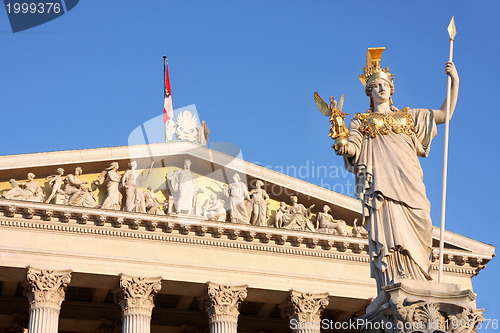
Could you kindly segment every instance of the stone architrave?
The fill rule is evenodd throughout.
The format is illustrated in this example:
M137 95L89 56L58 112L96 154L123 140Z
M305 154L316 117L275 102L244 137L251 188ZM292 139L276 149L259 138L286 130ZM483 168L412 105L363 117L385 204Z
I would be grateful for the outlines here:
M478 325L484 321L483 309L476 309L475 294L470 290L461 290L459 285L454 284L409 280L405 279L391 285L383 287L383 290L367 308L366 315L357 318L357 322L362 324L361 332L412 332L416 331L432 333L437 332L444 332L461 333L476 332Z
M280 306L281 310L281 315L289 319L292 332L297 333L320 333L321 316L323 309L329 304L328 293L322 293L316 294L300 292L294 290L290 290L288 299Z
M154 305L154 297L161 288L161 277L148 278L138 277L134 277L122 274L120 276L119 290L115 295L115 303L119 304L121 308L123 317L122 328L122 333L150 333L150 328L151 315Z
M25 295L28 299L30 308L28 330L29 333L57 333L60 308L65 296L66 289L71 280L71 270L60 271L50 270L44 270L31 267L28 267L27 274L28 285L25 291Z
M201 297L200 308L208 313L210 328L210 333L237 333L237 324L241 302L247 297L247 285L239 286L233 286L221 285L210 282L207 282L206 294Z

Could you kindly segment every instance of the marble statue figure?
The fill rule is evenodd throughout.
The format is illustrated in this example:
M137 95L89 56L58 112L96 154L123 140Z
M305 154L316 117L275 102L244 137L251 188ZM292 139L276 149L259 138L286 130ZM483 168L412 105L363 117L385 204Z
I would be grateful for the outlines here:
M196 203L196 196L198 191L198 187L195 175L190 169L191 167L191 160L185 159L183 169L176 170L173 174L167 175L167 179L169 183L169 187L173 197L174 205L177 213L194 214L194 210Z
M42 189L38 182L35 179L35 175L31 172L27 174L27 181L20 183L13 179L10 180L10 182L12 189L6 192L3 197L7 199L22 200L28 201L43 202L44 194Z
M145 201L144 194L140 186L143 182L141 175L137 171L137 161L133 161L129 163L129 169L125 172L121 178L121 186L125 194L125 198L123 208L124 211L133 212L138 212L145 213L146 211Z
M218 199L216 194L215 193L211 194L209 201L208 199L206 203L204 206L204 215L207 219L211 220L222 221L226 221L226 217L227 213L225 208L225 204L224 200Z
M91 188L83 185L88 183L86 181L82 180L78 177L83 173L82 168L78 167L75 170L74 174L70 174L66 177L65 182L65 189L66 199L65 204L74 206L87 207L97 207L97 202L92 192Z
M325 232L325 233L341 235L346 236L352 236L352 234L348 228L345 221L341 220L337 220L332 217L328 212L332 209L327 205L323 205L323 212L318 212L316 219L316 227L318 232Z
M64 170L63 168L58 168L56 171L56 175L52 175L47 177L46 179L51 187L52 187L51 192L49 196L46 200L46 203L50 203L54 198L55 203L63 203L58 200L57 201L57 197L62 197L64 202L64 191L62 190Z
M266 226L266 222L268 217L268 211L269 197L266 191L261 187L265 185L261 180L257 180L256 184L256 188L250 191L249 194L251 198L252 207L251 224L261 226Z
M173 139L173 137L176 131L176 124L172 119L168 119L165 124L165 127L166 141L172 141Z
M154 191L154 187L155 186L151 185L145 190L144 189L144 194L145 208L147 213L152 214L163 215L164 213L162 209L161 211L161 203L157 197Z
M250 222L250 216L247 205L247 201L251 200L249 196L247 185L242 181L240 176L236 173L233 177L233 182L228 185L221 187L224 192L224 196L228 197L231 221L232 223L249 224Z
M428 156L431 141L436 134L436 125L445 122L446 101L440 109L405 108L400 110L393 106L391 97L394 92L393 75L386 69L380 69L381 48L369 49L368 64L360 78L365 86L365 91L370 100L370 107L367 112L355 114L349 125L350 134L345 143L336 147L336 154L343 155L346 168L356 176L356 196L361 199L364 207L364 224L369 233L369 251L371 262L371 276L376 279L379 293L385 285L393 284L398 279L432 280L430 275L432 248L432 223L430 215L430 206L423 181L423 172L418 158ZM445 72L451 79L450 118L455 108L458 96L459 78L455 65L448 61L445 66Z
M197 134L197 142L202 145L207 145L209 138L210 131L205 121L201 121L199 127L198 125Z
M291 203L292 203L287 212L283 214L283 228L295 230L309 231L314 232L315 230L314 226L310 220L312 214L311 210L316 205L312 205L306 209L304 205L298 203L298 198L295 196L290 196Z
M283 218L284 214L288 212L288 208L285 202L280 202L280 206L275 215L275 227L278 228L283 228L283 222L284 224Z
M117 162L112 162L109 167L102 171L96 183L99 186L106 185L106 196L101 206L101 208L107 209L120 210L121 206L121 195L119 187L120 185L121 176L118 172L119 166Z
M353 221L353 228L352 232L353 236L358 237L367 238L368 236L368 232L362 225L358 225L358 218L355 218Z

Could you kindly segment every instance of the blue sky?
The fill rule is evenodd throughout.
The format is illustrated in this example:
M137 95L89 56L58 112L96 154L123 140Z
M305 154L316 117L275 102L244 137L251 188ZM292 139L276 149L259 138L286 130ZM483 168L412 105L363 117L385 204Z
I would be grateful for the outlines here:
M0 66L0 109L2 114L1 155L72 149L127 145L129 133L136 127L161 113L163 105L162 56L168 55L174 108L195 104L200 117L206 121L212 133L211 141L237 143L246 160L279 169L289 166L326 166L342 169L343 161L332 153L328 119L319 113L313 99L315 90L324 98L345 94L344 111L351 115L367 110L368 102L358 77L365 65L367 47L386 46L381 66L388 66L395 77L396 90L393 99L396 106L439 108L447 94L444 64L448 56L447 24L454 14L458 32L455 45L455 60L461 81L458 105L451 126L448 184L447 229L497 246L500 229L496 215L496 168L499 164L499 130L497 57L500 51L497 17L500 7L499 1L385 1L379 4L371 1L108 1L85 0L59 19L23 32L12 34L4 9L0 10L0 38L3 45ZM440 126L429 157L422 161L434 224L439 225L444 126ZM479 307L486 307L485 316L490 319L500 318L500 306L494 290L500 265L495 258L473 281ZM309 174L302 178L313 183L337 188L348 194L351 177L320 178Z

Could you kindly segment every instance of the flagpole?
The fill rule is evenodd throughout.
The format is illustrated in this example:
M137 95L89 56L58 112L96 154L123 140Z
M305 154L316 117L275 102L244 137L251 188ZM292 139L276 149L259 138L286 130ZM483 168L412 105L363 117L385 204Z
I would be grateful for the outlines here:
M164 64L164 72L163 79L164 87L163 91L164 97L165 99L166 83L166 67L168 60L166 56L163 56ZM166 123L164 120L165 132L165 142L167 142L167 130ZM163 117L165 117L164 114Z
M442 282L443 268L444 237L445 225L446 203L447 176L448 160L449 125L451 97L451 77L448 75L447 82L446 113L445 114L445 129L443 167L442 193L441 210L440 242L439 251L439 267L438 282ZM453 52L454 40L456 33L454 18L453 16L448 27L449 38L449 57L448 61L452 62L453 56Z

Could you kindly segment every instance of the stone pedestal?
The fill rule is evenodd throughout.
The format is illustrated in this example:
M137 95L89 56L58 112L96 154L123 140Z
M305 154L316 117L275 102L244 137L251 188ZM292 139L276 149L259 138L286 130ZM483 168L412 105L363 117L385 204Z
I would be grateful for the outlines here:
M462 290L459 285L433 282L406 280L399 280L396 284L383 287L383 291L377 297L367 308L367 314L357 319L362 332L409 332L418 331L431 333L436 332L447 332L458 333L475 332L477 327L484 319L482 309L476 309L475 294L470 290Z
M288 318L290 321L290 327L294 333L320 333L321 316L323 309L329 304L328 293L315 294L299 292L294 290L290 290L290 294L286 302L280 305L282 316Z
M247 297L247 286L232 286L220 285L209 282L207 284L206 294L200 297L200 307L202 310L207 312L209 319L210 333L237 333L237 324L241 302Z
M150 333L151 312L154 306L154 297L161 288L161 277L151 278L133 277L121 273L119 289L115 296L115 302L121 306L123 322L122 323L122 333Z
M28 267L27 275L28 285L25 291L25 295L28 299L30 309L29 314L28 333L58 333L58 328L59 314L62 303L65 297L65 291L71 280L71 271L61 271L43 270L31 267Z

